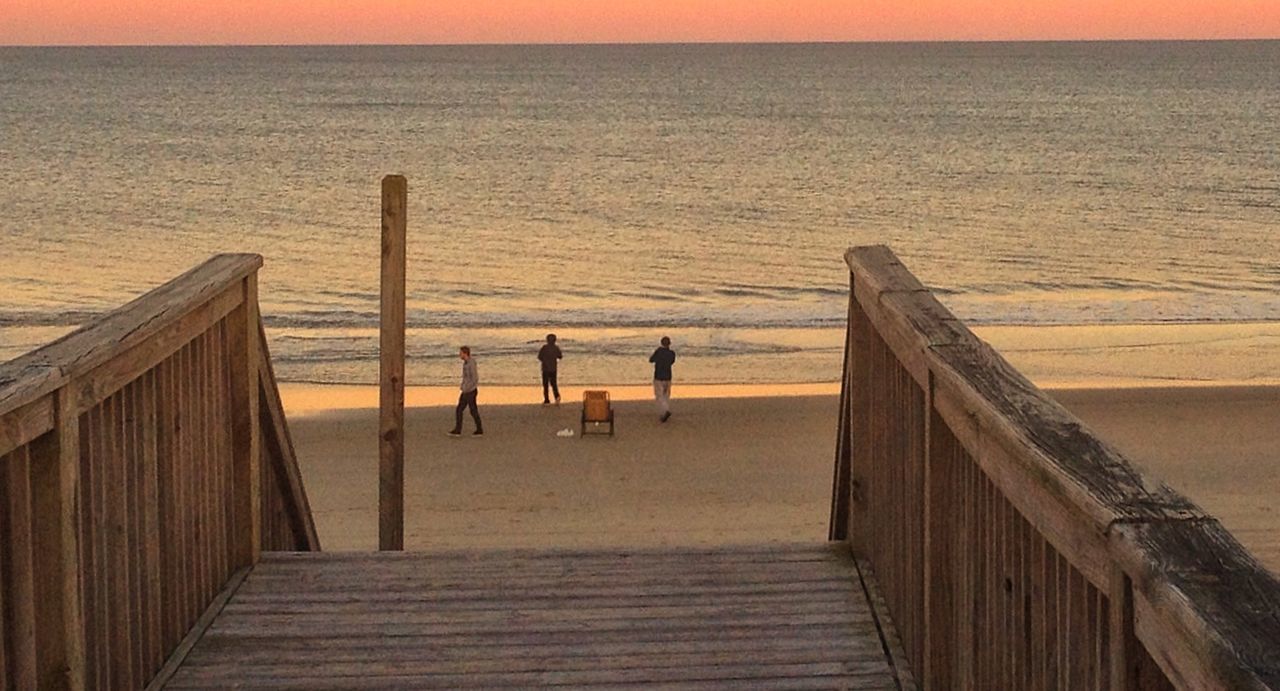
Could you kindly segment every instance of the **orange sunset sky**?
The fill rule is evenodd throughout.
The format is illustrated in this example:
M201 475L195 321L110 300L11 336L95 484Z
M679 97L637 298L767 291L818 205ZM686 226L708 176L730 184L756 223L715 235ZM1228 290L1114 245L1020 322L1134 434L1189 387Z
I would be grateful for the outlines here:
M1 0L0 5L0 45L119 44L368 44L796 41L1280 38L1280 0L68 0Z

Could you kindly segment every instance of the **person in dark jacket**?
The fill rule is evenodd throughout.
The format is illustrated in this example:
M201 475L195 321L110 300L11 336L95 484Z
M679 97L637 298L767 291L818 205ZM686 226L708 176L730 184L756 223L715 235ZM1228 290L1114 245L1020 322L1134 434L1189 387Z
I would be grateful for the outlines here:
M670 404L670 399L672 375L672 366L676 358L676 354L670 347L671 340L665 336L660 341L660 347L656 349L649 359L649 362L654 364L654 392L660 418L660 422L665 422L671 417Z
M554 394L555 404L561 403L561 396L558 387L557 379L558 361L563 357L561 349L556 345L557 336L549 333L546 337L546 344L542 346L537 356L541 363L542 387L544 398L543 405L550 405L549 388Z
M477 365L469 347L464 345L460 349L459 355L463 362L462 377L460 388L461 392L455 412L455 426L448 434L455 436L461 436L463 412L468 407L475 424L474 436L483 436L483 430L477 404L478 386L479 379Z

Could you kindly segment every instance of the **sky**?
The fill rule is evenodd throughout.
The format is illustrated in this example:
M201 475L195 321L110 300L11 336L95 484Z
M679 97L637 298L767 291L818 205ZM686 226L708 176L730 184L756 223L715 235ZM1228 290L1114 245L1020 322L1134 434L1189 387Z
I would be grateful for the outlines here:
M947 40L1055 40L1280 38L1280 0L63 0L0 0L0 45L343 44L751 42Z

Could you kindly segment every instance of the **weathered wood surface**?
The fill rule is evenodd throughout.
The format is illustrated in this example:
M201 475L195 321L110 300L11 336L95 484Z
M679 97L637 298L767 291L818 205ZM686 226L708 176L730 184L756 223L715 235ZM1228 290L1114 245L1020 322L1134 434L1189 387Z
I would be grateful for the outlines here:
M49 687L77 689L84 687L84 646L80 602L80 508L78 498L80 477L79 418L70 395L64 390L52 396L55 410L55 429L31 445L33 461L31 468L32 512L35 517L59 517L59 520L39 520L34 527L34 570L37 575L34 599L42 608L37 625L35 645L40 663L39 678Z
M231 473L233 534L232 545L232 558L235 568L249 566L257 562L261 550L262 526L262 431L259 404L261 400L259 366L261 341L259 337L261 321L258 309L258 296L256 274L252 274L243 281L243 303L227 318L227 343L230 384L230 419L227 427L231 434Z
M257 270L262 264L262 257L251 254L224 254L216 256L174 280L95 320L91 323L35 351L0 365L0 416L42 397L120 354L135 350L138 346Z
M751 685L775 688L836 688L899 689L903 670L889 663L880 631L892 631L892 622L873 612L846 547L825 544L710 550L509 551L284 555L267 552L178 668L165 688L422 688L567 685L661 685L678 689Z
M387 175L382 182L380 325L380 344L379 489L379 549L384 550L402 550L404 539L404 417L406 298L406 240L407 180L401 175Z
M832 527L846 524L854 552L869 559L886 580L886 600L901 625L907 655L922 673L925 688L1168 688L1280 688L1280 584L1194 503L1142 473L1032 384L946 310L885 246L854 248L845 255L853 283L842 412L851 458L837 454L836 468L833 507L848 516L832 516ZM912 581L919 568L923 549L923 581ZM847 508L840 502L843 491L853 498ZM923 416L925 430L919 435L916 423Z
M251 570L251 567L244 567L236 571L179 643L169 655L164 665L151 679L145 687L147 691L162 689L180 667L192 650L238 589Z
M887 247L852 248L845 256L858 286L866 285L859 300L878 333L905 367L913 360L927 367L927 373L914 372L916 380L928 382L928 373L934 374L936 387L959 400L965 414L976 419L985 433L1007 447L1047 492L1065 499L1103 528L1112 521L1195 517L1203 514L1191 502L1154 479L1143 476L1118 451L1092 434L1073 414L1044 394L1003 358L954 317L910 275Z
M262 535L258 486L266 483L272 491L272 510L283 516L281 537L267 536L274 548L310 549L318 546L270 365L257 309L256 272L262 260L255 255L221 255L51 344L0 367L0 538L0 688L136 688L147 682L221 588L240 560L254 561Z
M45 397L16 408L8 414L0 416L0 455L4 455L33 441L38 437L53 429L55 422L55 407L52 397Z
M1178 670L1171 680L1181 688L1280 688L1280 580L1243 549L1233 536L1214 519L1190 522L1119 525L1113 532L1113 540L1134 581L1137 636L1161 668Z
M230 404L226 329L219 325L197 336L159 364L82 415L80 430L81 577L86 649L86 683L89 688L137 688L148 680L234 570L231 561L235 549L232 525L232 443L229 431Z
M37 684L37 652L35 648L36 613L34 600L33 537L33 523L29 478L31 454L27 446L0 458L0 616L0 649L0 682L8 688L35 688Z

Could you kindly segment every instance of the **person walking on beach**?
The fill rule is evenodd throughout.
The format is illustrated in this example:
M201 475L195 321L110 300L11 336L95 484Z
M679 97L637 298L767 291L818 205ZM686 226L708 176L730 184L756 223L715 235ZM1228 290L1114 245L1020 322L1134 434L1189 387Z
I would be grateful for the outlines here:
M479 378L476 362L469 347L464 345L460 349L460 357L463 362L461 386L461 392L455 412L455 427L448 433L453 436L459 436L462 432L463 409L468 408L475 424L474 436L483 436L482 424L477 405L477 399Z
M555 404L561 403L561 396L558 388L557 377L558 361L563 357L561 349L556 345L557 336L549 333L546 337L546 344L541 347L537 357L541 363L542 387L544 398L543 405L549 405L551 401L549 397L549 386L554 395Z
M654 388L655 398L660 416L660 422L665 422L671 417L670 406L670 400L672 373L672 366L676 358L676 354L670 347L671 340L665 336L661 338L660 345L649 358L649 362L654 364Z

